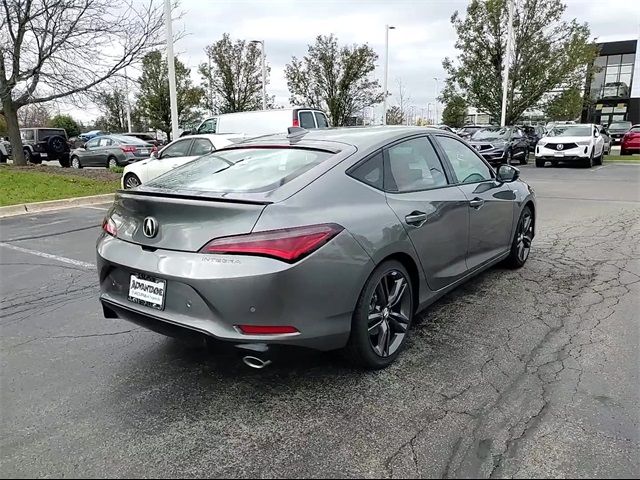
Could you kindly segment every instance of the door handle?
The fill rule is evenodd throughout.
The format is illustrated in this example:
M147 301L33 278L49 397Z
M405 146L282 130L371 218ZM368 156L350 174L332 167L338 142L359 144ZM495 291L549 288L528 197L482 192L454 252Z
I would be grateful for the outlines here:
M485 203L483 199L479 198L474 198L473 200L469 201L469 206L476 209L480 209L484 204Z
M406 216L405 220L407 224L418 227L422 226L427 220L427 214L423 212L418 211L414 211Z

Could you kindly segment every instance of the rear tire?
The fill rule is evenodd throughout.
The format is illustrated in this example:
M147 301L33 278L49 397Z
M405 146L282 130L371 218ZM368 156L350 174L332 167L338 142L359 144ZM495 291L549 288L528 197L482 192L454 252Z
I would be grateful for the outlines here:
M529 206L525 206L521 214L512 242L510 254L505 261L506 265L511 268L521 268L526 262L528 258L533 237L535 221L532 210Z
M1 153L0 154L0 163L7 163L7 161L8 157Z
M69 168L71 165L71 161L69 155L70 154L64 154L59 158L59 162L62 168Z
M380 264L373 272L365 283L353 314L350 337L345 352L351 362L367 369L382 369L394 362L406 343L414 311L413 298L413 286L408 272L400 262L391 260Z
M544 167L546 163L545 160L540 159L536 158L535 161L535 166L538 168L542 168Z
M524 153L521 159L520 160L520 165L524 165L528 164L529 149L525 149L523 153Z
M118 167L117 159L114 157L109 157L108 160L107 167L105 168L109 169Z

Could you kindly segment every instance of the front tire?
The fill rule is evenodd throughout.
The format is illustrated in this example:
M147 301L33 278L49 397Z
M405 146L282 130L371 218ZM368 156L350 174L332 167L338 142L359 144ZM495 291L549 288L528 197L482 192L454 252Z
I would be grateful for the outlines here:
M136 175L132 173L127 173L129 174L126 174L123 181L124 187L125 189L129 189L134 188L140 185L141 183L140 179Z
M622 148L621 149L621 153L620 151L621 156L625 156L629 154L630 153L626 150Z
M75 156L72 156L71 159L71 167L75 169L79 169L83 168L81 163L79 157Z
M521 268L526 262L528 258L533 237L534 227L534 218L532 210L529 206L525 206L521 214L512 243L510 254L505 261L506 265L512 268Z
M528 164L528 159L529 151L530 150L526 149L523 151L523 155L521 159L520 160L520 165L524 165Z
M582 161L582 167L585 168L592 168L594 165L594 152L592 152L590 156Z
M403 265L397 261L386 261L377 267L366 282L358 300L353 316L351 334L346 349L347 355L353 363L368 369L380 369L385 368L395 361L406 342L414 311L413 298L413 287L409 274Z
M535 166L538 168L543 168L545 165L545 160L536 158L535 161Z

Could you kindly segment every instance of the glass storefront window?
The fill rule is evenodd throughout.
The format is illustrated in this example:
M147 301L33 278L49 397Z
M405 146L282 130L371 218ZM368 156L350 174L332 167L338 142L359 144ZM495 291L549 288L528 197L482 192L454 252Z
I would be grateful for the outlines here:
M609 57L608 55L608 60L607 64L610 65L618 65L621 63L622 59L622 55L610 55Z
M622 57L622 64L633 64L635 61L635 54L624 54Z

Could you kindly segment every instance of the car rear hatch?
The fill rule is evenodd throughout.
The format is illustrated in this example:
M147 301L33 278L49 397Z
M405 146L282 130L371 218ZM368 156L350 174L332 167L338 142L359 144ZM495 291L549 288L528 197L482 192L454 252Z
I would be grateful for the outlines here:
M197 198L192 196L176 194L168 195L131 191L125 192L121 191L117 193L109 216L116 230L116 237L122 240L140 245L144 247L193 252L198 251L213 238L249 233L252 229L268 202L242 201L230 201L212 198Z

